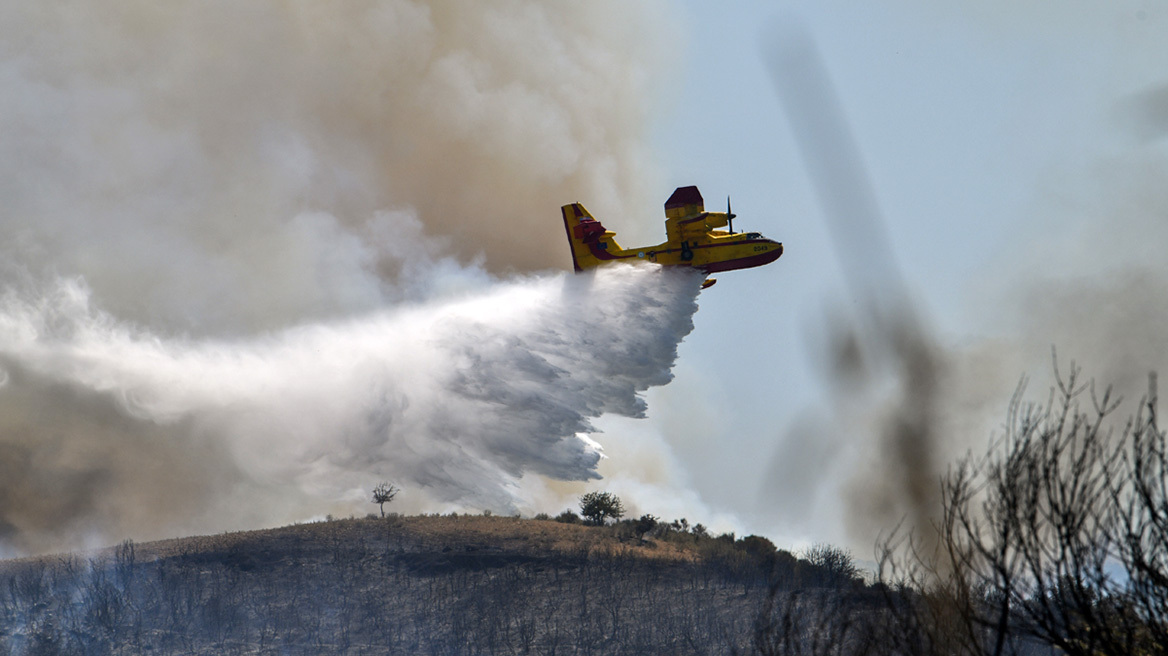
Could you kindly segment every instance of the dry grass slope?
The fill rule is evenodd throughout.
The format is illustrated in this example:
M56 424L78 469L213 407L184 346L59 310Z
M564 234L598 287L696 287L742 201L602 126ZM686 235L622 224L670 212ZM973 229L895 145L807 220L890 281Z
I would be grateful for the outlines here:
M332 653L469 654L475 653L680 654L724 653L748 648L754 615L766 593L766 575L759 561L732 547L735 541L676 535L642 541L619 527L594 527L550 521L478 516L392 516L302 524L274 529L123 545L93 553L48 556L0 562L0 651L18 654L61 653L217 653L260 654Z

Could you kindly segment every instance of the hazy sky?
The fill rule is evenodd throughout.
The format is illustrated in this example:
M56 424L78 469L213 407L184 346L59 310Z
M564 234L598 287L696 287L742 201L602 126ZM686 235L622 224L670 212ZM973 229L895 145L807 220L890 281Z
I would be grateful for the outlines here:
M685 47L669 94L657 115L654 140L669 180L661 199L676 185L697 184L715 209L732 194L739 229L756 230L785 243L785 256L768 268L721 274L719 286L702 293L694 331L683 344L675 382L650 394L650 413L674 446L696 488L711 508L735 514L746 528L794 540L851 539L870 545L863 532L845 530L845 491L862 472L879 472L870 434L825 435L799 426L820 426L820 414L844 414L826 367L831 318L865 310L847 284L773 83L765 55L786 24L801 23L817 43L867 166L894 251L874 255L896 261L946 357L951 384L942 412L964 435L945 433L946 454L979 445L1004 418L1005 403L1022 373L1036 377L1030 391L1044 398L1052 344L1103 380L1142 381L1148 370L1164 362L1162 315L1165 231L1164 144L1154 125L1137 121L1149 92L1168 82L1163 69L1168 8L1156 2L896 2L684 3L678 39ZM619 232L621 219L605 222Z

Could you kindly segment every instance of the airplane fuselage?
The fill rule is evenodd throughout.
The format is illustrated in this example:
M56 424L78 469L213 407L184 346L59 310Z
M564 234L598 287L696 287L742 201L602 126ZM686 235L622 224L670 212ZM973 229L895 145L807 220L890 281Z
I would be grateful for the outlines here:
M611 238L586 242L590 253L601 262L618 261L647 261L669 266L690 266L710 274L725 271L761 266L773 262L783 254L782 244L756 233L731 233L724 231L713 231L673 242L667 241L655 246L632 249L615 249Z
M695 186L678 188L665 203L666 241L654 246L624 249L616 241L614 232L608 230L578 202L561 207L575 270L579 272L608 263L645 261L667 266L685 266L700 270L706 274L761 266L777 260L783 253L783 244L764 237L756 232L734 232L731 225L735 215L731 213L728 200L726 213L705 211L703 198Z

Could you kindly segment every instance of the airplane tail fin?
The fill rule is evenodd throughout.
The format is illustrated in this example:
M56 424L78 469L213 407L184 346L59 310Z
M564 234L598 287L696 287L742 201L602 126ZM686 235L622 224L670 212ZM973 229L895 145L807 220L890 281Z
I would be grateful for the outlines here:
M562 213L567 236L570 245L575 272L579 272L598 266L604 259L612 259L612 254L620 250L613 237L615 233L608 231L579 202L562 206Z

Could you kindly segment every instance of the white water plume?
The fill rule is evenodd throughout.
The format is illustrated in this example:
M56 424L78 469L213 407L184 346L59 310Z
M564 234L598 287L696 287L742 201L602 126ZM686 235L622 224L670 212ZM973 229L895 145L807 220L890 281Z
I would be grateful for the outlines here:
M510 512L516 509L517 480L528 472L560 480L597 479L598 450L578 433L593 430L589 420L607 412L640 417L646 408L638 393L669 381L679 341L691 330L701 276L646 266L615 268L584 277L562 274L500 282L461 298L411 304L344 321L306 325L246 340L167 339L122 323L90 306L90 295L80 281L63 281L36 299L9 293L0 307L0 364L8 381L0 398L0 446L9 464L22 463L0 481L0 525L18 546L31 546L65 530L144 531L143 522L218 527L277 519L297 504L298 510L367 506L366 489L385 477L408 489L416 508L445 503ZM166 507L175 485L187 485L176 508ZM46 495L30 508L17 502ZM169 513L195 514L180 521Z

